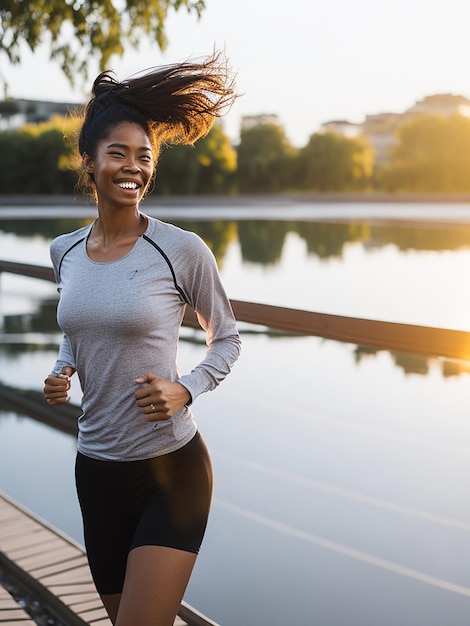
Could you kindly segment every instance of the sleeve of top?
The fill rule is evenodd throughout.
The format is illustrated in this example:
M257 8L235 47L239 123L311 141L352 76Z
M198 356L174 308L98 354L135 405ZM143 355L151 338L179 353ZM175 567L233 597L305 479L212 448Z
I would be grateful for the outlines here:
M60 345L57 359L52 370L52 373L60 372L63 367L68 366L76 368L74 358L68 337L65 334L62 338ZM58 282L58 252L53 242L50 249L50 254L57 285L57 289L60 295L60 288Z
M200 325L206 332L206 343L208 347L204 359L188 374L182 376L177 380L187 388L193 401L202 393L213 390L229 373L240 353L241 343L231 305L223 287L215 259L211 251L199 237L194 236L194 244L191 249L184 265L182 285L191 307L195 310Z
M68 337L65 334L62 339L60 344L58 356L53 368L52 373L60 372L63 367L69 366L76 369L75 360L73 355Z

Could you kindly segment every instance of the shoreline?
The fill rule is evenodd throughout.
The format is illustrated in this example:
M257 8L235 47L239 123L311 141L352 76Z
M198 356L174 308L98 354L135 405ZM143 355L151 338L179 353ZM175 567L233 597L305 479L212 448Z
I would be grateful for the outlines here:
M143 206L159 207L159 205L181 207L207 207L224 205L231 206L279 206L297 204L369 204L373 203L400 204L470 204L470 194L410 193L372 193L368 194L360 193L279 193L281 194L197 195L175 195L171 196L157 195L151 195L142 202ZM11 207L32 206L40 207L49 206L63 206L94 207L93 201L84 196L41 194L22 195L0 194L0 207L7 206Z

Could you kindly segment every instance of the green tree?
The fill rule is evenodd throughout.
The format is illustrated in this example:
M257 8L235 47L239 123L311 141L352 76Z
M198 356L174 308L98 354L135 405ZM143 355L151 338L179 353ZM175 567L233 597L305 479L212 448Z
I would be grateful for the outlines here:
M300 150L297 162L296 173L296 182L301 189L327 192L336 191L365 190L369 187L373 172L373 150L366 140L362 138L349 138L330 132L313 134L305 147Z
M144 34L155 40L161 49L165 49L167 42L164 26L170 9L176 11L184 7L190 13L196 13L199 18L205 7L204 0L49 0L2 0L0 8L0 52L4 52L11 64L18 63L20 59L20 43L25 42L33 52L44 41L50 44L51 58L58 62L72 85L75 81L78 74L87 79L87 67L90 57L98 57L100 69L106 69L110 57L114 55L122 56L125 42L137 49Z
M77 122L72 120L57 117L47 122L36 125L26 125L16 131L0 132L0 188L3 193L45 193L49 194L60 193L71 193L77 180L75 155L71 141L63 139L65 137L71 137L76 130Z
M306 241L308 254L312 254L317 256L322 259L335 258L333 257L342 258L344 249L347 244L354 242L364 242L370 239L370 227L366 225L353 223L341 224L306 222L297 224L296 232Z
M157 166L157 177L155 189L156 193L168 195L173 194L202 194L225 193L230 191L231 177L236 168L236 152L224 131L222 124L216 122L207 136L200 140L193 146L180 145L164 147Z
M392 150L391 161L380 170L379 177L380 185L385 189L391 191L435 192L470 192L469 166L470 162L470 119L459 115L449 117L432 115L424 115L402 123L397 129L397 144Z
M265 123L242 129L238 149L237 183L239 191L243 192L266 193L273 193L285 190L290 186L292 167L297 152L291 145L285 134L283 127L274 123Z
M237 154L230 140L223 130L222 124L216 123L207 137L195 144L198 162L200 165L200 174L197 189L198 193L222 193L230 191L229 187L231 178L237 168Z

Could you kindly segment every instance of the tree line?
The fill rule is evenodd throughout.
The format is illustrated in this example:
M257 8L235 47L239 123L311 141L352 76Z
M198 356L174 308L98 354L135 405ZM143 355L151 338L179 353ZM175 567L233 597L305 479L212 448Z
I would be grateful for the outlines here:
M312 134L304 148L293 148L281 124L263 123L242 129L238 145L233 146L221 123L216 123L208 135L193 146L164 146L158 162L154 194L167 195L259 193L312 192L470 192L470 186L470 119L459 115L448 117L423 115L403 123L397 128L396 141L385 164L375 165L373 147L363 137L349 138L330 132ZM78 130L78 120L56 117L45 123L25 125L19 129L0 132L0 192L6 194L69 194L75 186L79 164L73 140Z

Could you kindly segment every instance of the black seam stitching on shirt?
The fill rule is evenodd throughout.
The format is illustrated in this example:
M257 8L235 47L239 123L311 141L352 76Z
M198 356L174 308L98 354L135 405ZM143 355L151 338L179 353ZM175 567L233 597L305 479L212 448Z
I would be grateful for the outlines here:
M175 288L179 293L183 299L186 304L191 305L186 295L183 290L179 285L176 278L176 275L170 260L163 250L152 240L145 234L141 237L149 243L159 252L166 262L171 272Z
M76 242L68 249L66 251L62 256L60 262L58 266L57 275L57 283L61 282L60 281L60 272L62 264L62 263L66 255L76 246L83 241L84 241L85 237L83 237Z

